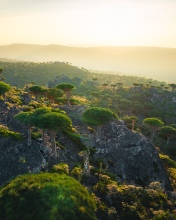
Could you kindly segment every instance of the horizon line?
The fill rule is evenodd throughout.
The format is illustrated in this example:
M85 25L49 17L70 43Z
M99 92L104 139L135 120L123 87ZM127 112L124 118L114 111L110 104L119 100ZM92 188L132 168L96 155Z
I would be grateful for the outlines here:
M161 48L176 49L176 47L159 46L149 46L139 45L141 46L137 45L136 46L134 45L104 45L88 44L43 44L27 43L13 43L9 44L4 44L0 45L0 46L4 46L21 45L27 45L31 46L29 45L38 46L54 46L71 47L87 48L108 47L139 47L156 48Z

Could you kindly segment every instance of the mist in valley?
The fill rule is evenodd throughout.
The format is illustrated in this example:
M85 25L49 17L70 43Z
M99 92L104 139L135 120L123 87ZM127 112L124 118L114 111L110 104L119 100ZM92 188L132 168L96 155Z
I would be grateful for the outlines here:
M0 57L5 58L19 60L23 61L42 62L58 61L62 62L66 62L70 63L75 66L82 67L89 70L96 70L108 72L115 72L128 75L135 75L167 82L169 83L176 82L176 76L175 78L176 68L176 48L148 47L122 47L124 46L116 47L76 47L56 45L43 45L21 44L14 44L6 46L0 46Z

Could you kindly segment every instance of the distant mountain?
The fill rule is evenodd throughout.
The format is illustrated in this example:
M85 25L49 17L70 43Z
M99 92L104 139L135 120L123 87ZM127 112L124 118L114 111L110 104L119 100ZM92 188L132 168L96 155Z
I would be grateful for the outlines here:
M172 82L176 83L176 48L143 47L75 47L55 45L40 45L18 44L14 44L6 46L0 46L0 58L4 58L20 60L29 61L40 62L55 61L68 62L80 67L83 67L89 69L104 70L119 71L123 73L136 75L156 79L162 81Z

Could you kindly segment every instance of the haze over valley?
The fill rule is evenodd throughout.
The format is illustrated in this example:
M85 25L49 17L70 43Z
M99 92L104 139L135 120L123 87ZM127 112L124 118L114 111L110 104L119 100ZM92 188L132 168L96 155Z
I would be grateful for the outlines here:
M40 62L45 62L56 61L67 62L71 63L76 66L85 68L90 70L111 71L115 71L123 73L121 74L134 75L156 79L161 81L172 82L176 82L175 74L176 72L176 48L147 47L122 47L124 46L116 47L76 47L56 45L43 45L21 44L11 44L13 45L0 46L0 58L5 58L25 61Z
M169 83L176 82L174 76L176 72L176 31L175 27L176 21L175 11L176 5L176 1L158 0L109 0L85 1L77 0L60 1L34 0L17 0L13 1L7 0L0 0L1 15L0 24L1 28L0 49L0 58L6 58L37 62L48 62L53 61L68 62L76 66L85 68L89 70L110 71L116 71L122 74L141 76L158 80L163 80ZM81 45L79 46L69 46L71 45Z

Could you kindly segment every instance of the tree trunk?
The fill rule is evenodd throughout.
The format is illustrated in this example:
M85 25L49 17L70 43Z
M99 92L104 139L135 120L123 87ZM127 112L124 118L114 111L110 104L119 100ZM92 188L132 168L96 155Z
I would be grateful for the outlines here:
M44 135L45 137L45 130L43 128L42 133L42 142L45 142Z
M154 131L152 131L151 134L151 141L152 145L153 143L154 136L156 132Z
M50 134L52 146L53 156L55 160L57 156L56 147L55 136L55 132L53 131L51 131Z
M69 100L70 96L68 91L66 94L67 100L67 106L70 106L70 98Z
M101 126L97 126L97 139L96 137L97 140L101 139Z
M166 147L167 147L171 138L172 137L168 137L167 140Z
M89 157L87 154L84 159L84 173L85 175L90 177L90 170L89 161Z
M6 102L6 94L4 94L4 102Z
M31 146L31 127L28 127L28 146Z
M132 121L132 131L134 131L134 129L135 121Z

